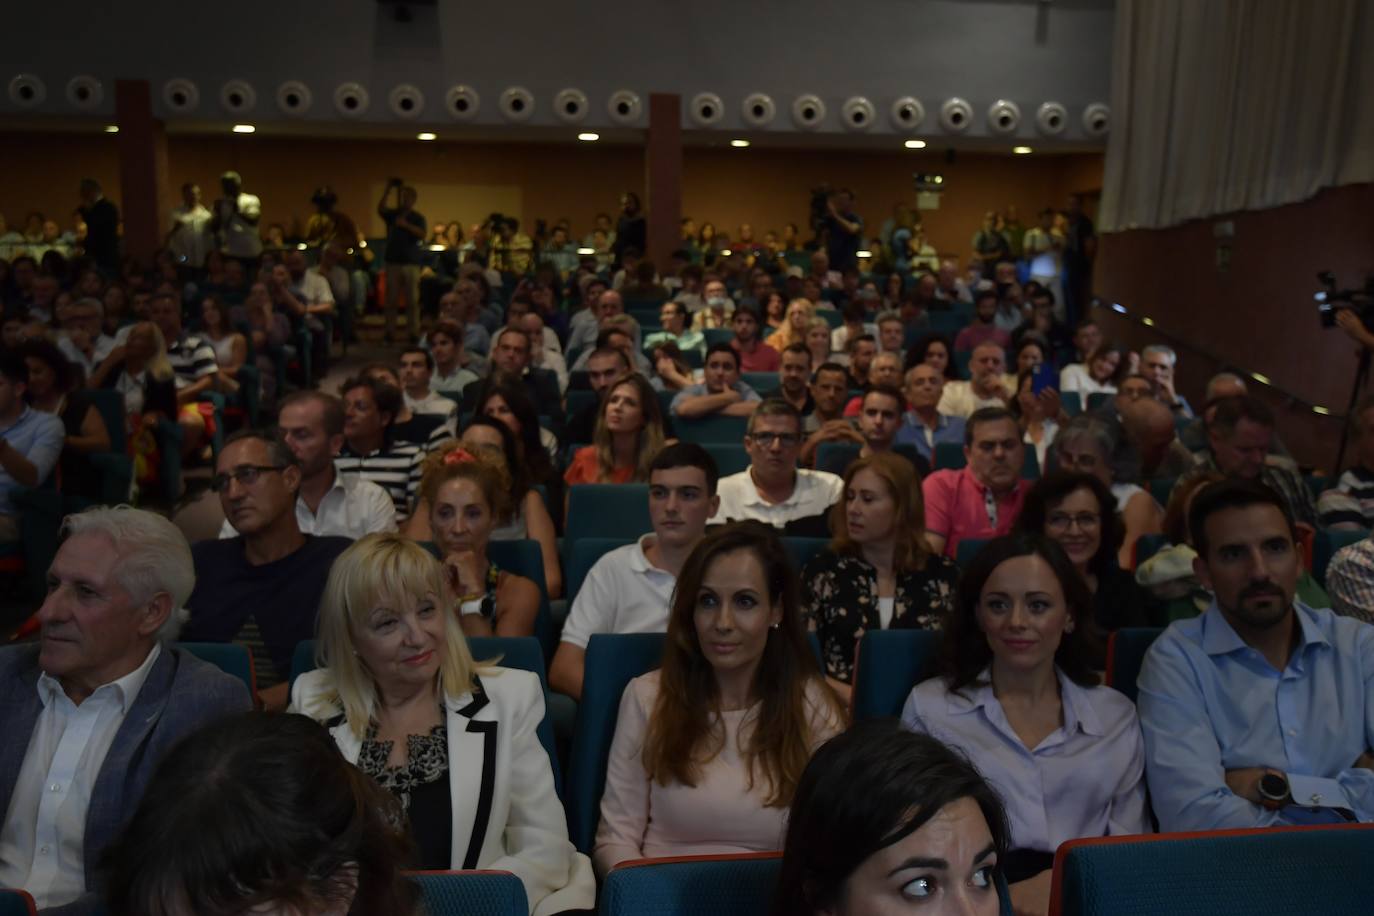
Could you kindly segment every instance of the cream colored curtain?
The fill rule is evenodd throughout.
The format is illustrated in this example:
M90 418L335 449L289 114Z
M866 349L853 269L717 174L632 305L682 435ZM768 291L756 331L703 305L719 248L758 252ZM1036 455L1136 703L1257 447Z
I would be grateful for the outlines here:
M1102 231L1165 226L1229 211L1266 208L1307 199L1326 186L1374 181L1374 4L1367 0L1118 0L1113 65L1113 117L1098 224Z

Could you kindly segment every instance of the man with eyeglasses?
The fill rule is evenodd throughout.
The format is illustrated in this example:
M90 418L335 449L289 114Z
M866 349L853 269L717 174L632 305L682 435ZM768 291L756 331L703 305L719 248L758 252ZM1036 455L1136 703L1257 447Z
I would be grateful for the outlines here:
M824 524L824 516L841 495L843 483L840 477L828 472L797 468L797 462L803 441L801 416L793 405L777 397L762 401L750 418L743 442L752 462L748 469L721 479L719 486L720 505L712 519L713 523L752 519L794 532L811 531Z
M989 539L1010 533L1020 512L1030 483L1020 477L1024 458L1024 448L1019 427L1014 417L1003 407L986 407L976 411L968 418L965 429L965 468L934 470L922 483L927 541L932 551L956 559L960 541L966 538Z
M302 474L298 460L284 442L262 431L243 430L230 437L221 451L211 484L237 537L202 541L192 547L197 584L188 601L191 616L181 635L188 642L232 642L246 645L253 653L255 677L261 699L268 709L285 709L288 697L288 681L295 645L314 636L316 612L332 562L352 543L347 537L304 535L297 524L296 509Z

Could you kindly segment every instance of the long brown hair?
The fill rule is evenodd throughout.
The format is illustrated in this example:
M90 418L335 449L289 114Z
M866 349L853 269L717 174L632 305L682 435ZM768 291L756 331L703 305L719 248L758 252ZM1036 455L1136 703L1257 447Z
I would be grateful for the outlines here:
M846 506L848 491L858 473L863 470L871 471L885 482L894 503L894 531L893 568L896 573L924 570L930 551L925 538L923 497L920 477L911 462L896 453L886 452L853 461L844 473L842 497L831 509L830 526L833 536L829 549L838 554L861 556L861 548L849 537Z
M815 744L810 706L820 701L836 723L843 723L844 713L826 685L809 646L800 614L798 580L780 540L772 528L754 521L725 526L705 536L688 557L679 576L671 608L657 698L647 728L643 758L649 778L664 786L672 782L695 787L701 767L721 752L728 738L719 715L719 691L713 668L702 653L694 621L698 594L708 568L720 557L743 549L753 552L763 568L770 602L781 607L781 620L776 629L770 629L750 694L756 704L745 717L752 728L740 749L753 787L758 769L768 784L767 807L788 807Z
M605 416L611 397L618 388L627 385L632 386L640 403L642 425L636 439L636 464L631 481L648 481L652 462L664 443L662 414L657 394L647 379L641 373L631 373L615 380L607 390L600 403L593 439L598 465L598 479L608 483L615 469L615 460L613 436L606 424Z

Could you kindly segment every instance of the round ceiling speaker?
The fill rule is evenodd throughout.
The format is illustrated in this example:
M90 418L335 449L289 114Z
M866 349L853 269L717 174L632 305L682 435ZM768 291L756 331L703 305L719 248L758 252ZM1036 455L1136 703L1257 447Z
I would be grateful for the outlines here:
M71 78L66 85L65 92L67 100L72 106L82 110L93 110L99 108L104 98L103 86L99 80L89 75L79 75Z
M502 92L499 101L499 106L506 119L510 121L521 122L529 120L533 115L535 105L534 98L527 88L517 86L508 88Z
M807 129L814 129L820 125L826 116L826 104L817 96L809 93L798 96L792 104L792 114L794 122L800 127Z
M894 127L900 130L914 130L921 124L925 116L925 110L923 104L913 96L905 96L894 101L891 108L890 115Z
M994 133L1001 135L1014 134L1019 127L1021 119L1021 113L1018 105L1014 102L1006 100L998 100L989 107L987 116L989 127Z
M1036 113L1036 123L1041 133L1048 136L1056 136L1061 134L1065 131L1068 121L1068 113L1064 105L1058 102L1048 101L1039 106Z
M307 85L300 81L293 80L282 83L276 90L276 101L279 108L283 113L292 116L301 116L311 107L313 100L312 92Z
M42 79L35 75L29 74L19 74L12 78L8 86L8 97L12 103L22 108L33 108L42 104L46 98L46 87Z
M947 100L942 104L940 114L942 126L949 132L962 133L968 129L973 119L973 110L969 103L961 98L955 97Z
M582 90L574 88L565 88L557 93L554 100L554 115L565 123L575 124L584 121L588 112L588 98Z
M470 121L476 117L480 108L480 95L473 87L465 85L457 85L450 88L446 95L446 106L449 113L455 120L464 121Z
M356 118L363 116L366 112L370 104L370 96L366 88L357 82L347 82L337 86L333 97L336 110L345 117Z
M628 89L621 89L612 94L608 101L607 107L608 113L612 120L621 125L631 125L637 123L642 113L642 100L638 94Z
M256 92L246 80L234 79L225 83L221 88L219 96L222 107L231 114L241 114L252 110L256 104Z
M872 102L863 96L854 96L844 102L841 110L843 124L852 131L865 131L871 128L875 120L876 110Z
M767 94L759 92L748 95L743 101L741 109L742 116L745 122L754 127L763 127L772 123L776 115L776 107L772 98Z
M409 120L419 117L423 110L425 102L423 93L419 88L411 84L401 84L394 87L388 95L388 104L391 111L398 117Z
M1105 136L1109 132L1110 126L1110 107L1104 103L1093 103L1084 110L1082 120L1084 130L1089 136L1097 138Z
M721 121L724 111L724 107L721 99L717 94L709 92L702 92L693 97L689 106L689 111L692 119L698 126L707 127L716 125Z
M182 78L174 78L164 84L162 96L164 103L168 109L177 114L185 114L197 109L199 102L199 91L195 83L188 79Z

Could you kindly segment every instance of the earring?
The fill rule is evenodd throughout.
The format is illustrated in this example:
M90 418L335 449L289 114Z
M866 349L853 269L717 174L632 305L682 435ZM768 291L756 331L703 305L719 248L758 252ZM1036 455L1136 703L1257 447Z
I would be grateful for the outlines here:
M770 628L775 630L779 629L780 625L779 621L772 624L771 624Z

